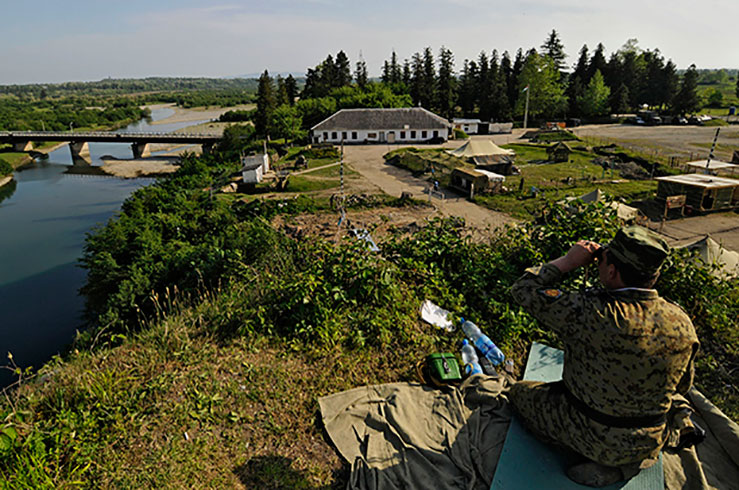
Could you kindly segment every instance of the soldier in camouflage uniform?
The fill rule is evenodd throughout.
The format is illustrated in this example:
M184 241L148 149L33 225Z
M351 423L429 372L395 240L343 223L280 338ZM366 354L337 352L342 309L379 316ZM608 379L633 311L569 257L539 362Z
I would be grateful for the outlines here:
M528 269L512 288L513 297L531 314L558 334L565 346L563 380L555 383L519 382L512 386L509 397L514 409L527 427L541 439L566 447L589 459L587 463L571 467L567 474L577 482L594 486L602 486L633 476L638 470L655 462L667 436L668 413L689 390L693 380L693 361L699 345L691 320L680 307L661 298L653 287L669 248L657 235L644 228L634 226L620 230L607 248L590 241L580 241L564 256L542 266ZM599 275L604 287L574 293L557 289L556 285L563 275L594 260L598 262Z

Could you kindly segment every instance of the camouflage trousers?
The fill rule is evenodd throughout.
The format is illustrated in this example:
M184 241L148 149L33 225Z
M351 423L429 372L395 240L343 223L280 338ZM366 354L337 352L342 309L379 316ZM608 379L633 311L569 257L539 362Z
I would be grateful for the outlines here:
M640 428L621 428L607 426L592 420L569 403L563 383L547 383L527 381L520 381L511 386L508 397L514 409L526 428L536 435L542 441L566 448L597 463L610 466L646 468L655 463L667 436L666 424L654 427Z

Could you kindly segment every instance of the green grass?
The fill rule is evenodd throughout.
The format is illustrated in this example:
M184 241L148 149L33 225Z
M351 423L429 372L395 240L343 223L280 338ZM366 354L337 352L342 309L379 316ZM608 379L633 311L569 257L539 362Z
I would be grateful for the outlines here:
M16 168L30 159L27 153L23 153L7 151L3 151L0 147L0 160L1 160L9 164L14 168Z
M341 184L338 179L325 180L323 179L312 179L308 177L298 176L290 176L286 191L291 192L311 192L335 188Z
M491 209L509 214L520 219L528 219L539 214L548 202L556 202L570 196L575 197L583 195L594 190L599 189L612 197L617 197L628 202L653 197L657 187L656 181L627 181L618 183L603 182L586 184L581 182L571 187L550 188L546 189L536 198L531 198L528 193L530 188L527 186L524 193L520 195L516 192L492 195L479 195L474 198L475 202ZM517 188L510 185L509 189Z
M547 143L563 141L579 141L578 137L570 131L566 130L562 130L558 131L553 131L541 132L536 136L536 140L540 142Z
M340 169L340 165L336 165L326 168L321 168L317 170L309 172L305 174L312 177L339 178L341 170ZM360 175L352 169L348 165L344 165L344 173L345 177L354 176Z

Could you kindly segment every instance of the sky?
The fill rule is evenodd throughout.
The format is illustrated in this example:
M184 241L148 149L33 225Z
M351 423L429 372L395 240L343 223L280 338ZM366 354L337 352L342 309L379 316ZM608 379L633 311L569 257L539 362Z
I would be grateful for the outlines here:
M631 0L609 1L599 0L375 0L371 1L337 0L208 0L64 0L0 0L4 21L0 33L0 84L48 83L157 76L228 77L259 73L266 69L273 73L303 73L331 54L344 50L354 65L361 53L372 76L379 76L382 64L395 49L401 61L429 45L436 54L442 45L452 50L458 69L465 59L475 59L481 51L509 51L513 56L518 48L538 48L554 28L564 43L568 66L576 62L580 48L586 43L591 51L602 41L608 54L619 49L628 39L637 38L641 49L656 49L682 69L694 63L699 68L739 68L739 0Z

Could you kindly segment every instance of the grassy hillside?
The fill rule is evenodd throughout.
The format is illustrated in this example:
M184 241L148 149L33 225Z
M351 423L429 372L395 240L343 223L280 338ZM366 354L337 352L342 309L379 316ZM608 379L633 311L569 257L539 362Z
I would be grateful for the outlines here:
M481 242L471 240L464 223L457 219L437 220L414 232L399 230L380 241L380 253L369 252L364 243L347 237L335 243L308 236L297 238L272 224L274 217L318 213L323 205L308 198L248 202L232 197L211 196L207 188L234 169L208 157L186 159L177 175L136 192L124 205L121 215L90 237L83 260L91 275L86 289L92 325L66 357L53 360L36 375L17 371L21 381L0 402L0 487L115 487L185 486L269 488L345 487L348 469L324 439L316 405L318 397L365 384L414 379L414 363L435 350L457 352L461 333L448 334L418 320L418 307L427 298L479 324L520 367L533 339L559 346L559 340L513 303L508 288L527 266L557 257L582 236L606 242L620 225L607 207L595 204L573 218L557 207L546 207L544 221L504 232ZM669 263L657 287L691 314L704 346L698 365L698 387L735 419L739 419L739 401L732 373L739 369L739 283L719 282L682 254ZM567 279L564 287L585 287L597 274L580 271ZM364 204L380 215L404 203L396 200L379 200Z

